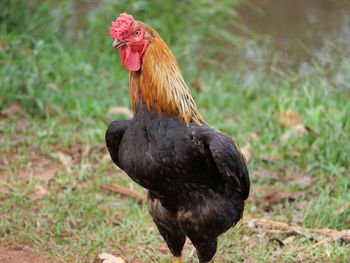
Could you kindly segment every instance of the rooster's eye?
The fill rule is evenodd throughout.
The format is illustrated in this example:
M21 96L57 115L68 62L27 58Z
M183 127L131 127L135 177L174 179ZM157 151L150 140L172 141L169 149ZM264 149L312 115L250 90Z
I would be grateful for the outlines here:
M135 35L139 35L140 33L140 31L138 30L134 32Z

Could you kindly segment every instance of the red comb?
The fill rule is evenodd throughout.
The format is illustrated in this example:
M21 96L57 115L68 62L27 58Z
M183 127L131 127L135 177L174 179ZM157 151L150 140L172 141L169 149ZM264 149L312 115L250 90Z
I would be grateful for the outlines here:
M121 39L125 36L123 35L128 32L134 23L135 21L132 15L127 14L125 13L121 13L117 19L115 20L117 21L112 22L112 27L110 27L110 35L115 39Z

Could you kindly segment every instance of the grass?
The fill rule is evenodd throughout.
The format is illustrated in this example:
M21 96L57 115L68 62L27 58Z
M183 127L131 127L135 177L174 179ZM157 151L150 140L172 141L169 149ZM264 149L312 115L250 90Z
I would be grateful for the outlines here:
M103 145L106 121L126 117L121 114L110 115L107 110L114 105L129 107L127 72L120 64L117 53L110 51L111 40L107 33L108 25L118 12L127 10L154 25L171 45L188 82L195 78L201 79L203 91L192 89L197 104L206 120L215 127L232 135L242 147L250 143L253 154L249 164L252 183L251 201L247 202L246 213L311 228L331 228L340 230L349 228L350 220L349 158L350 110L348 85L335 86L319 69L311 76L298 75L277 77L258 71L253 75L240 76L239 72L210 71L198 61L191 62L190 54L200 49L198 44L204 33L205 26L197 24L201 14L208 10L209 1L203 1L203 8L194 11L199 18L187 29L188 17L181 20L177 10L166 24L165 14L156 19L157 12L141 1L118 4L106 0L95 10L81 8L79 19L87 24L84 28L75 27L70 1L63 1L55 8L44 2L34 13L31 5L37 1L13 1L1 12L1 19L12 17L1 24L0 55L0 110L6 109L15 101L19 103L21 110L0 118L0 241L9 244L27 244L34 250L72 262L93 262L102 251L121 256L131 262L169 262L170 255L149 216L145 205L138 205L136 201L102 189L104 183L117 183L143 191L112 164ZM256 234L244 224L240 224L220 238L217 262L345 262L350 250L349 244L334 241L310 248L322 237L297 236L291 244L282 247L278 241L287 238L288 234L269 234L261 230ZM281 128L278 113L291 108L313 132L306 132L300 137L291 135L284 143L281 138L289 128ZM294 198L285 198L274 203L265 198L272 191L301 194ZM197 262L190 246L185 247L186 262ZM346 58L338 71L345 76L349 73L350 61ZM209 17L216 24L216 13L226 6L224 1ZM304 175L313 180L311 184L296 181ZM173 1L166 1L160 8L171 9ZM30 26L25 30L20 22L21 17ZM207 53L204 46L198 57ZM80 1L87 6L90 1ZM190 35L193 42L187 43ZM63 152L66 160L59 156ZM183 32L177 40L178 32Z

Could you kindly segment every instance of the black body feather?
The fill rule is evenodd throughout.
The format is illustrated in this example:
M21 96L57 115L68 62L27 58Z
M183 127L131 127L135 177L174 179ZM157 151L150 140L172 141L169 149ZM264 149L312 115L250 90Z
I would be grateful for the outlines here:
M227 135L204 124L199 125L191 121L188 126L178 117L165 115L160 118L155 112L147 110L146 106L141 102L138 106L133 119L115 121L110 124L106 134L107 147L114 162L122 169L137 183L149 190L148 198L149 210L161 234L167 243L174 256L180 256L185 240L185 236L188 236L196 247L200 262L209 262L216 252L217 240L218 236L236 224L242 216L245 200L249 193L249 178L245 160L233 140Z

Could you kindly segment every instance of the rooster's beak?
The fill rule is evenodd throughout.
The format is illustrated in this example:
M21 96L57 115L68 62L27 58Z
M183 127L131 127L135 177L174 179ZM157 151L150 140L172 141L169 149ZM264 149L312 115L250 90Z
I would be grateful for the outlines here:
M128 41L120 41L117 39L115 39L112 45L112 49L117 49L122 46L128 43Z

